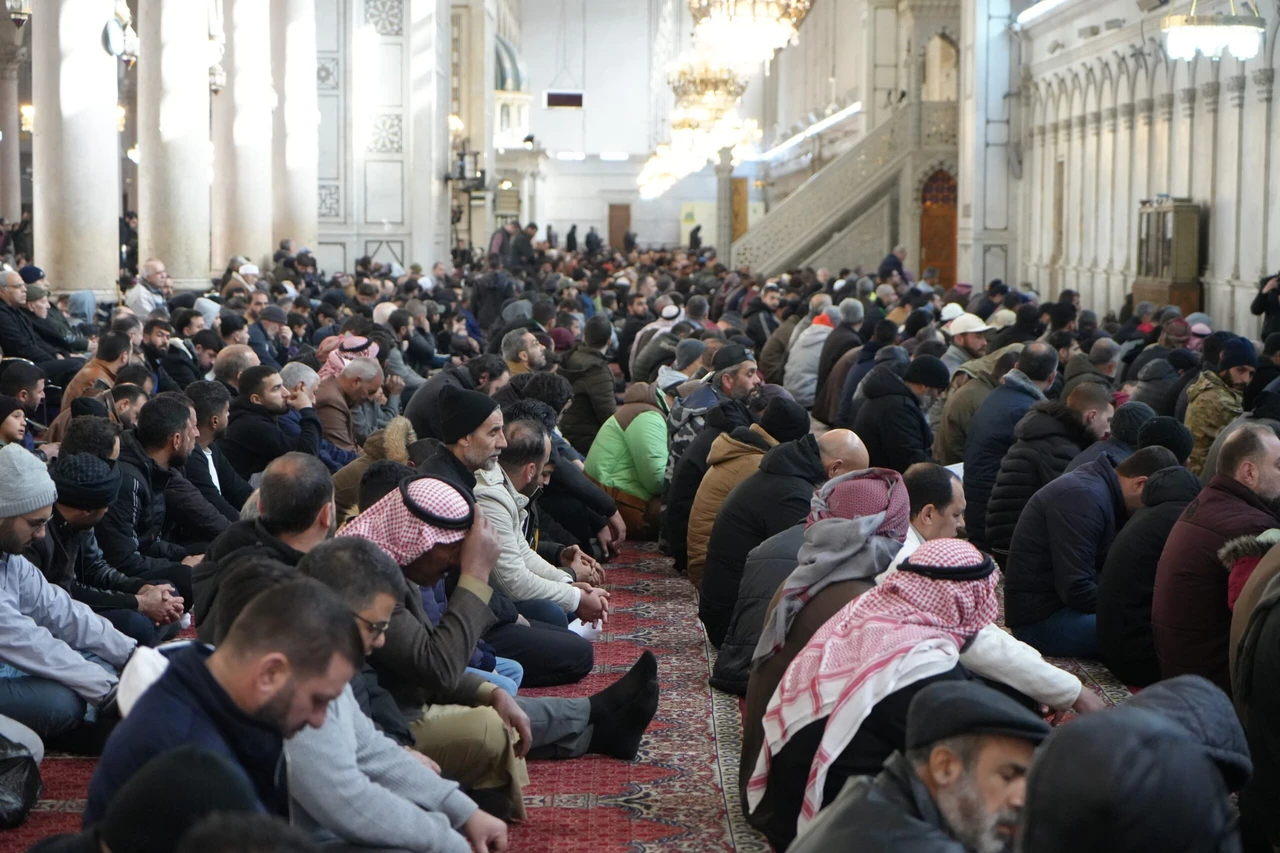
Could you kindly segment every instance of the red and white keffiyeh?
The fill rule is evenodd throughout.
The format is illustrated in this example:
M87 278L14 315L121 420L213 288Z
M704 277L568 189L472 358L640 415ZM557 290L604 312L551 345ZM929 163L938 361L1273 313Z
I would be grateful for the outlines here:
M888 695L915 682L949 671L957 664L963 645L998 616L997 571L979 580L956 581L935 579L903 569L843 607L815 633L790 665L769 703L763 718L764 742L747 788L749 810L755 811L766 789L771 760L797 732L813 722L826 718L822 739L811 767L797 829L803 830L820 810L828 768L849 744L874 706ZM986 559L976 548L960 540L946 539L926 543L913 554L911 563L937 569L973 567Z
M410 512L397 487L346 525L338 535L363 537L377 545L403 568L437 545L454 543L466 537L466 530L445 530L426 523ZM412 499L430 513L445 518L464 519L470 510L467 500L452 486L442 480L431 478L413 480L408 487Z
M333 376L339 375L352 360L363 357L375 358L379 352L378 345L363 337L350 335L343 338L339 344L327 357L318 374L321 380Z

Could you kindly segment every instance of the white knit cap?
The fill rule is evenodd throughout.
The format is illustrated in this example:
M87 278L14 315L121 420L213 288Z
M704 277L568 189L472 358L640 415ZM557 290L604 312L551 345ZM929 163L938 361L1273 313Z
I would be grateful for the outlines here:
M56 489L44 463L18 443L10 443L0 449L0 518L10 518L29 513L52 505L57 497Z

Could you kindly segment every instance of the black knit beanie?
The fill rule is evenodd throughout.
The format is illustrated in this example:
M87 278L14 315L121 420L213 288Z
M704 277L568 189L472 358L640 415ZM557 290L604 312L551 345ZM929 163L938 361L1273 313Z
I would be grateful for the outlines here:
M109 506L116 498L121 482L121 471L114 465L92 454L81 453L60 457L52 467L50 472L57 490L58 502L66 506L83 510L97 510Z
M790 399L778 396L768 404L761 417L760 426L773 438L780 443L797 440L810 432L811 424L809 415L802 406Z
M439 396L441 439L445 444L452 444L476 430L498 407L497 402L485 394L447 385Z

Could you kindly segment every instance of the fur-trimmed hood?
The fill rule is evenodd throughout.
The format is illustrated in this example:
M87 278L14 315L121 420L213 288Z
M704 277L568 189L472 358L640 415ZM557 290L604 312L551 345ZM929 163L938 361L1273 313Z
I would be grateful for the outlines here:
M390 420L385 428L374 433L365 441L364 453L375 460L389 460L409 464L409 456L408 447L418 439L409 419L399 416Z
M1218 558L1226 569L1231 570L1238 560L1247 559L1252 559L1255 564L1270 550L1272 546L1280 542L1280 529L1272 528L1256 536L1242 536L1227 541L1218 551Z

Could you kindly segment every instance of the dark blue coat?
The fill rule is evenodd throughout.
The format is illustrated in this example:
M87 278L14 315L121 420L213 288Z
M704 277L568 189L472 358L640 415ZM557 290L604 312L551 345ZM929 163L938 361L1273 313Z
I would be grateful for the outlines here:
M271 339L260 321L248 326L249 340L249 345L258 356L261 363L279 369L284 361L288 361L287 352Z
M1039 398L1032 393L1029 387L1019 382L1011 383L1004 381L988 395L976 412L968 428L964 454L964 488L967 504L965 516L968 537L978 547L987 548L986 525L987 503L998 476L1002 460L1015 441L1015 426Z
M1119 480L1109 458L1104 457L1052 481L1035 493L1022 513L1012 538L1005 576L1005 619L1007 627L1016 628L1041 621L1066 607L1084 613L1096 612L1098 578L1111 545L1127 515Z
M243 771L248 782L252 785L263 811L287 817L288 801L282 735L275 727L253 718L238 708L205 665L213 649L199 644L173 653L165 673L139 699L129 715L116 727L107 742L90 784L88 801L83 820L86 828L101 820L111 799L139 769L155 756L181 745L194 745L226 757Z

